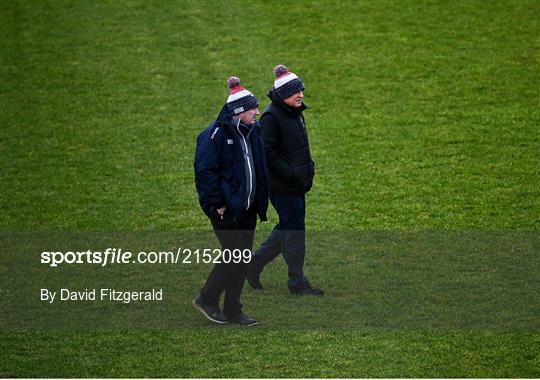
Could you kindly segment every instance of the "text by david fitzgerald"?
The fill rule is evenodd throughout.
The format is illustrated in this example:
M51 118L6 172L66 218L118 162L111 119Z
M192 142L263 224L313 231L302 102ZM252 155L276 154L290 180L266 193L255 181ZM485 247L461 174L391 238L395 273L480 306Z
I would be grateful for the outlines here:
M41 289L41 300L50 303L57 301L113 301L126 303L130 303L134 301L163 301L163 289L153 289L145 291L121 291L113 289L84 289L83 291L73 290L63 288L56 291L52 291L48 289Z

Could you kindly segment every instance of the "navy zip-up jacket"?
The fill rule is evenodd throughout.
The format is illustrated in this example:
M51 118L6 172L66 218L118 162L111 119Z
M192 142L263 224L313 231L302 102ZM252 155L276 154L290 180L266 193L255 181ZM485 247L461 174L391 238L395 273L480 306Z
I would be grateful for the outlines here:
M196 186L199 197L199 202L204 212L210 217L215 217L218 209L226 205L236 219L246 208L249 196L247 184L249 172L245 170L246 164L246 158L242 147L244 143L241 136L233 130L236 126L224 105L217 119L210 124L197 138L197 145L194 165ZM268 206L268 191L264 144L260 134L258 121L248 135L254 166L256 178L255 194L253 205L262 221L266 221L266 213Z

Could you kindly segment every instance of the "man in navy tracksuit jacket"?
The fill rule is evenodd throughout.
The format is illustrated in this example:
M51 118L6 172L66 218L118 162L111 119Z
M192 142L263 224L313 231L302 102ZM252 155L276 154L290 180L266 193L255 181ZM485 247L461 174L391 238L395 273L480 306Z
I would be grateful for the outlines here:
M252 93L242 87L238 78L232 76L227 83L232 92L217 119L213 122L198 136L196 154L194 166L196 186L201 207L209 218L223 251L227 250L252 250L257 215L265 222L268 203L268 193L264 149L264 145L256 118L259 113L257 100ZM247 271L247 263L245 259L239 263L229 260L230 256L222 255L221 262L214 266L198 296L193 301L194 306L213 322L223 324L230 322L245 325L254 325L259 322L243 313L240 298ZM220 295L225 292L223 313L219 306Z

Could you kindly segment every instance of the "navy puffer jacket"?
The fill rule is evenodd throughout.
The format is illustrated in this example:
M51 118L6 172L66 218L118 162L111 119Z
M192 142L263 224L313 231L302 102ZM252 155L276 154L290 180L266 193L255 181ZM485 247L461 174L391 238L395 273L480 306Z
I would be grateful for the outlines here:
M307 108L304 104L299 108L294 109L285 105L277 96L273 90L268 95L273 102L264 110L260 120L262 136L265 144L269 183L269 191L276 194L303 195L311 189L315 172L315 164L311 156L310 147L303 112Z

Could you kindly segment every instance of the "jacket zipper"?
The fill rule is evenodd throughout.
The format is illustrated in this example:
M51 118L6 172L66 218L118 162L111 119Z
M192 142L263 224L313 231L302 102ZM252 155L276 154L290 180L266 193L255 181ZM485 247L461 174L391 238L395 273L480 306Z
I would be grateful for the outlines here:
M300 123L303 129L304 130L301 132L305 132L301 135L303 135L304 141L307 147L309 144L308 145L307 134L307 129L305 125L304 121L302 117L299 117ZM306 166L307 172L307 173L308 179L310 175L309 170L309 165ZM311 162L312 160L311 155L308 148L308 157Z
M247 160L249 175L249 185L250 185L248 194L247 205L246 210L248 210L250 206L250 199L252 191L253 184L252 183L252 169L250 164L248 146L247 148L247 143L244 136L240 131L239 127L239 123L238 122L237 127L238 133L240 134L244 142L245 147L246 155L245 159Z

